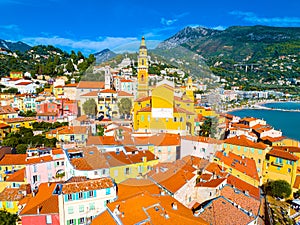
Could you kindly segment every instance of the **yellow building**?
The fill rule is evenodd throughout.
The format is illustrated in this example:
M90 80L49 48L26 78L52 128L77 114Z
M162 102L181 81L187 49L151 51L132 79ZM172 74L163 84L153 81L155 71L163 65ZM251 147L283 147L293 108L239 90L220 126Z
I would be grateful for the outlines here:
M15 78L22 79L23 77L23 72L11 71L10 74L10 78Z
M99 92L98 95L97 107L99 115L102 115L109 118L115 118L119 116L118 104L118 95L116 91L115 90L107 89L106 89Z
M210 108L206 108L202 106L195 106L195 112L198 114L202 115L204 117L217 117L219 116L215 111Z
M65 144L73 144L79 146L84 146L86 143L88 136L90 133L90 127L86 126L64 126L58 128L54 130L52 130L46 133L46 138L51 139L51 138L55 138L58 140L57 144L56 144L58 148Z
M6 211L11 213L14 214L19 212L19 202L26 197L28 188L27 189L28 186L24 184L19 187L15 188L5 188L0 194L0 210L6 210Z
M138 79L137 98L146 97L149 95L148 76L148 63L147 48L145 43L145 39L143 36L142 38L139 50L138 63L138 70L137 68L138 76L137 74Z
M10 106L6 105L8 106L1 106L0 109L0 120L4 119L5 118L14 118L18 117L18 114L16 110Z
M269 180L286 180L289 184L293 185L295 181L297 172L297 166L299 158L286 150L281 150L283 149L274 147L272 150L267 153L265 162L264 163L264 170L263 181L266 182Z
M129 178L136 178L145 174L152 169L154 165L158 164L158 158L154 154L147 150L143 151L139 151L135 148L126 148L125 146L126 152L121 151L117 152L110 152L104 153L108 163L110 167L110 175L117 184ZM132 153L134 150L134 154Z
M260 186L260 180L259 176L257 172L256 165L254 160L246 157L239 156L231 152L228 153L224 151L220 153L220 151L215 153L214 162L216 162L222 169L222 171L227 172L256 187Z
M53 93L56 98L58 98L60 96L64 95L64 86L60 85L53 87Z
M0 191L1 191L8 186L8 183L4 181L6 181L7 177L11 176L18 172L20 170L25 168L26 164L26 154L5 154L3 158L0 161ZM24 174L23 177L24 179Z
M266 155L270 149L270 147L269 147L263 143L259 142L253 142L246 138L246 136L242 135L241 136L237 136L224 140L223 147L224 151L228 153L231 152L240 156L246 157L250 158L254 160L256 164L258 174L259 174L260 178L262 178L263 172L263 163L265 159Z
M0 123L0 142L2 142L5 137L11 132L11 129L9 125L4 123Z
M10 118L0 119L0 122L2 122L10 126L11 130L11 132L18 132L21 127L28 128L32 129L33 128L32 124L37 121L35 117L19 117L17 118Z

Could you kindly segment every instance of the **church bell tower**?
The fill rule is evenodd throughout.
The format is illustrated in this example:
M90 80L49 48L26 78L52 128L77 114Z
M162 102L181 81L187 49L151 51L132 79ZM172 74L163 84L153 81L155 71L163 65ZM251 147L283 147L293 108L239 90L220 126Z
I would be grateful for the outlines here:
M139 50L138 63L138 67L137 71L138 73L137 77L138 79L137 98L143 97L147 97L149 95L148 78L148 63L147 48L145 43L145 39L143 36L142 38Z

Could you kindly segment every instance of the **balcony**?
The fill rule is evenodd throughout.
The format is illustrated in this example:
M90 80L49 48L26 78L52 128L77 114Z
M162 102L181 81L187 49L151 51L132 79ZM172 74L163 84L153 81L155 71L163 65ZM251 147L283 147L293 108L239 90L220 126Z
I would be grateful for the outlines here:
M277 162L275 161L271 163L273 166L277 166L282 167L283 165L283 163L281 162Z

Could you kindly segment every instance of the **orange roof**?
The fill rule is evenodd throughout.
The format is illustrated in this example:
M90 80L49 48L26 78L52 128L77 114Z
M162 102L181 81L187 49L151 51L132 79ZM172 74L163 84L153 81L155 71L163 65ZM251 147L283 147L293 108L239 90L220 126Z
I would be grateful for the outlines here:
M58 148L60 149L52 149L52 154L55 155L63 154L64 153L62 149Z
M41 183L37 192L36 196L32 197L28 202L20 213L21 217L23 215L33 215L37 214L38 208L40 214L57 214L59 213L58 200L58 195L53 195L53 193L56 187L56 183Z
M154 180L160 185L169 191L174 194L175 193L179 190L190 180L195 176L194 172L195 170L192 166L188 165L182 160L178 160L174 162L176 163L160 163L154 166L154 169L148 173L147 172L147 176Z
M85 94L84 94L80 96L87 97L97 97L99 92L100 91L92 91L90 92L89 92Z
M241 136L237 136L224 140L224 143L229 144L240 146L250 147L252 148L261 149L263 150L267 148L267 145L261 142L254 142L249 140L246 136L242 135Z
M120 82L134 82L132 80L124 79L120 79Z
M214 188L216 188L223 183L226 179L227 178L216 178L218 179L213 179L206 182L200 182L196 184L196 187Z
M258 119L256 118L250 117L246 117L240 120L242 121L249 122L255 121Z
M117 94L118 92L118 96L133 96L133 95L127 92L123 91L118 91Z
M19 201L25 197L27 193L27 185L21 185L21 187L19 188L8 188L6 187L0 194L0 201L4 201L2 202L9 201Z
M300 175L297 175L295 181L293 185L293 188L299 189L300 183Z
M265 136L261 138L263 141L277 142L282 140L285 139L287 138L283 136L279 137L274 137L276 138L273 137Z
M286 151L293 153L294 152L299 153L300 151L300 147L290 146L273 146L273 149L279 150Z
M104 89L105 84L104 82L96 81L80 81L78 84L77 88L80 89Z
M112 225L117 224L113 217L111 215L106 209L105 211L93 219L91 225L96 225L103 224Z
M205 169L206 171L216 175L217 176L223 177L227 176L227 174L224 169L223 172L221 166L216 163L212 162L210 163L209 163Z
M0 123L0 129L3 129L11 127L10 126L10 125L2 123Z
M184 99L177 96L174 96L174 100L177 101L188 103L193 103L193 101L189 99Z
M110 178L99 178L97 179L88 179L81 181L74 182L68 183L68 182L63 184L62 191L63 194L69 194L77 192L81 192L86 191L103 189L107 188L114 187L114 184L112 179Z
M151 100L151 96L147 96L149 97L142 97L135 100L135 102L140 102L147 101Z
M26 154L5 154L3 158L0 161L0 165L25 165L27 164L26 160L27 156Z
M116 139L112 136L88 136L87 143L86 145L88 146L95 145L120 145L122 144L115 140Z
M84 158L72 158L70 161L73 166L76 170L93 170L93 169Z
M5 114L16 113L15 109L10 106L1 106L0 109L0 115L3 114Z
M4 181L9 182L24 182L25 180L24 181L25 177L25 168L18 170L12 174L10 174L6 176L6 180Z
M278 150L280 149L273 148L272 150L268 152L268 156L269 155L285 159L293 161L296 161L300 158L296 156L289 152L282 150Z
M32 83L33 82L21 82L17 84L15 85L28 85Z
M256 164L254 160L246 157L242 158L242 157L231 152L228 153L228 156L226 156L222 153L224 152L217 151L219 152L216 152L215 157L219 159L222 164L222 162L230 168L232 168L237 170L240 172L245 174L254 179L259 180L259 178L256 167Z
M114 90L110 89L107 89L100 91L100 93L118 93Z
M122 224L139 224L143 222L143 224L148 225L152 224L155 225L162 225L160 224L169 225L196 224L207 224L203 219L199 218L193 216L192 211L184 206L176 200L170 196L152 196L146 192L141 193L137 193L136 195L107 204L107 206L110 212L116 211L117 208L120 213L119 218ZM172 204L177 203L177 210L172 209ZM102 215L101 213L98 219L97 217L97 221L102 221ZM168 218L164 217L167 213ZM107 215L104 215L106 220ZM91 223L96 225L98 223Z
M242 191L246 191L250 194L249 195L257 199L260 199L260 190L259 188L252 185L232 175L229 175L227 178L227 184L229 184L238 189Z
M32 164L41 163L53 161L53 160L52 156L48 155L44 156L35 157L27 158L27 164Z
M135 195L140 192L147 192L150 194L160 194L160 189L153 181L149 179L145 179L141 178L140 179L134 178L130 178L118 184L118 199L124 199L129 197Z
M58 133L59 135L66 134L88 134L89 128L90 127L82 126L62 126L64 127L60 127L54 130L48 132L48 134L54 134Z
M179 146L180 144L180 135L176 134L164 133L160 133L155 135L154 135L149 138L149 142L154 145L157 146ZM138 139L137 137L136 139Z
M200 218L201 218L205 220L210 224L227 225L229 224L234 225L250 224L250 222L254 221L255 218L252 217L247 214L239 208L235 206L226 198L222 197L219 197L214 199L202 209L205 210L200 214Z
M249 129L251 128L247 125L238 123L232 123L232 125L231 126L235 128L244 129Z
M36 120L36 118L34 117L20 117L16 118L4 118L1 120L7 123L21 122L30 121Z

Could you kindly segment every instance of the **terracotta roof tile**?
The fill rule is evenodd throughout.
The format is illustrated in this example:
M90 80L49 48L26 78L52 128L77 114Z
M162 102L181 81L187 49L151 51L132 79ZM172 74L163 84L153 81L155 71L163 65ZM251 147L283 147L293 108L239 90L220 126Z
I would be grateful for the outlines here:
M293 188L298 189L299 189L300 183L300 175L297 175L295 181L293 185Z
M96 145L121 145L121 143L115 140L116 139L112 136L88 136L87 142L87 146Z
M256 164L254 160L246 157L242 158L242 157L235 154L231 152L228 153L228 157L227 155L225 156L222 152L218 151L217 153L216 151L215 157L219 159L221 163L223 163L229 167L230 168L232 168L238 170L238 171L247 175L250 177L259 181L259 177L257 171Z
M296 161L300 158L296 156L291 153L288 152L283 150L275 149L273 149L267 153L269 155L285 159L293 161Z
M21 122L30 121L34 121L37 119L34 117L20 117L16 118L6 118L0 119L3 121L7 123Z
M112 94L117 93L115 90L109 89L105 89L99 92L102 93L114 93Z
M114 184L111 178L101 178L97 179L93 179L87 180L80 182L81 181L69 183L64 183L62 189L62 193L65 194L69 194L78 192L94 190L103 189L107 188L114 187Z
M235 206L225 198L223 197L218 197L212 201L204 207L204 211L200 214L200 217L207 221L207 222L211 224L224 225L244 225L248 224L256 218L251 217L244 212L242 210Z
M196 185L196 187L205 187L212 188L216 188L223 183L226 179L227 178L216 178L218 179L214 179L206 182L198 182Z
M259 188L252 185L232 175L229 175L227 178L227 184L229 184L238 189L245 192L246 190L249 194L249 195L257 199L260 199L260 190Z
M153 170L146 174L149 177L172 193L176 192L181 188L190 180L195 177L195 173L194 175L195 169L191 166L187 165L183 160L178 160L174 163L160 163L154 166Z
M53 213L57 214L59 213L58 200L58 195L53 195L53 193L56 187L56 183L49 183L49 187L47 183L41 183L37 192L36 196L32 197L28 202L20 213L21 217L23 215L33 215L37 214L38 208L40 214L53 214Z
M80 96L87 97L97 97L99 92L100 91L92 91L90 92L89 92L85 94L84 94Z
M157 225L163 224L168 225L193 224L209 224L202 219L194 217L191 210L187 208L181 204L173 198L169 196L165 196L155 197L150 195L146 192L142 193L139 193L126 199L124 199L111 203L107 205L110 211L113 212L117 207L121 214L124 213L124 216L118 216L122 224L137 224L143 222L143 224L148 225L152 224ZM177 203L177 210L172 210L172 203ZM97 220L101 221L102 213ZM168 214L168 219L163 215Z
M4 181L9 182L24 182L25 180L25 168L18 170L15 172L6 176L6 180Z
M77 89L104 89L105 84L104 82L96 81L80 81L78 84Z
M16 113L15 109L10 106L1 106L0 109L0 115L5 114Z
M118 92L118 96L126 96L133 97L133 95L127 92L123 91L118 91L117 94Z
M267 147L268 146L261 142L256 142L250 141L250 140L245 137L247 136L242 135L241 136L237 136L224 140L224 143L229 144L240 146L250 147L258 149L262 149L263 150L267 148Z
M5 154L3 158L0 161L0 165L25 165L27 164L26 160L27 156L26 154Z
M19 201L25 197L27 193L27 187L28 186L24 185L19 188L8 188L6 187L0 194L0 201Z

